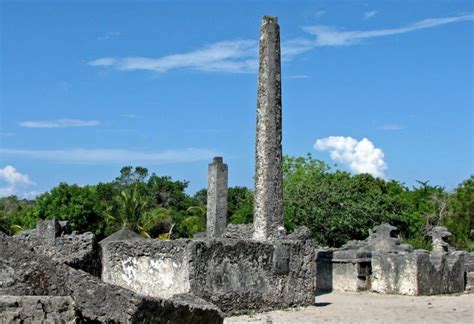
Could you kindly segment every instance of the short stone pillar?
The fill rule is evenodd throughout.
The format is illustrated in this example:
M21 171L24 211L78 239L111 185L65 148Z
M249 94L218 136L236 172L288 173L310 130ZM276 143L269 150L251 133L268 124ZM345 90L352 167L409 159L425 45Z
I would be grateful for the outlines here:
M448 231L446 227L438 226L434 227L433 227L429 234L430 237L431 235L432 241L432 252L440 253L451 252L455 251L455 250L448 242L449 237L453 235Z
M281 89L281 70L279 26L276 17L263 16L260 37L259 62L259 71L257 105L256 150L256 159L254 217L254 231L253 238L257 240L272 240L283 233L283 189L282 184L283 180L282 165L282 112Z
M59 221L55 219L51 219L53 220L47 220L39 222L36 225L36 230L38 235L41 239L53 242L55 241L55 239L61 235L61 225Z
M214 157L213 163L209 164L208 171L207 209L206 234L207 238L218 238L224 233L227 223L227 200L228 178L228 166L223 163L223 157Z

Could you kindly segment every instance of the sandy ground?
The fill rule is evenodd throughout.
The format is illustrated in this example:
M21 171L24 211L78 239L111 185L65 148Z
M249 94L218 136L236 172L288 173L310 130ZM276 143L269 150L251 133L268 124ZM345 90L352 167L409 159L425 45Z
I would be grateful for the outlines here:
M225 319L224 324L249 323L296 323L300 324L305 323L396 323L400 324L423 323L467 323L474 324L474 294L470 294L442 296L416 296L383 295L370 293L351 293L333 292L333 293L316 296L316 305L303 308L275 311L250 315L230 317Z

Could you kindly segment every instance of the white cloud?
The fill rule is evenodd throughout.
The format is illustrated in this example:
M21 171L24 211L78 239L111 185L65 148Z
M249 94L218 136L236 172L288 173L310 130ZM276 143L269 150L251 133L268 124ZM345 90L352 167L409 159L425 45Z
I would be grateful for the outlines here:
M219 155L209 149L190 148L179 150L167 150L159 152L135 151L124 149L82 149L82 148L58 150L30 150L8 149L0 148L0 154L7 156L15 156L25 158L72 162L121 163L142 162L165 163L192 162L196 161L209 160L214 156Z
M359 141L351 137L335 136L331 136L323 139L318 139L314 145L314 149L321 151L328 151L332 160L339 162L349 167L351 171L357 174L362 173L368 173L376 177L385 177L385 172L387 169L387 165L384 160L384 154L382 150L375 147L371 141L366 138Z
M471 14L441 18L429 18L399 28L383 29L363 31L341 31L331 27L321 25L304 27L303 30L317 37L314 46L336 46L351 45L359 43L361 40L376 37L386 36L400 34L418 30L430 28L456 22L467 21L474 20L474 15Z
M197 50L186 53L176 54L155 58L137 57L114 58L110 57L97 59L88 63L93 66L105 66L114 67L120 70L126 71L139 70L148 70L158 72L165 72L175 69L186 69L184 68L213 72L232 72L236 73L243 72L255 71L258 65L257 54L257 42L253 40L238 40L236 41L224 41L218 42Z
M227 40L214 43L193 51L158 57L103 57L88 62L88 65L112 68L122 71L146 70L161 73L178 69L187 69L211 72L244 73L256 72L258 67L258 40ZM341 31L332 27L321 25L303 27L303 31L317 37L313 39L301 37L287 40L282 43L282 61L290 61L300 54L307 52L317 47L351 45L359 43L362 39L399 34L461 21L474 20L474 14L440 18L430 18L402 27L397 28L362 31ZM373 11L365 14L372 17L377 13Z
M112 67L122 71L147 70L162 73L172 70L179 69L189 69L210 72L245 73L256 72L258 67L258 42L255 40L244 40L230 41L228 40L215 43L201 49L186 53L176 54L156 58L142 57L126 57L122 58L106 57L90 61L88 64L92 66ZM302 38L297 38L286 41L282 45L282 60L287 61L291 60L298 55L314 48L314 42L310 40Z
M376 16L378 12L376 11L367 11L369 12L365 12L364 15L364 19L368 19L372 18Z
M281 49L282 53L282 59L283 61L287 61L291 60L296 56L312 49L315 47L314 42L314 41L303 38L295 38L297 39L292 39L282 43Z
M15 195L24 198L22 197L30 198L36 194L36 192L26 190L30 187L35 185L35 183L29 179L28 175L18 172L13 166L7 165L2 169L0 169L0 181L5 184L0 188L0 197Z
M68 119L59 119L55 120L50 120L28 121L24 121L19 123L20 126L30 128L59 128L80 127L87 127L96 126L100 125L100 122L96 120L90 120Z

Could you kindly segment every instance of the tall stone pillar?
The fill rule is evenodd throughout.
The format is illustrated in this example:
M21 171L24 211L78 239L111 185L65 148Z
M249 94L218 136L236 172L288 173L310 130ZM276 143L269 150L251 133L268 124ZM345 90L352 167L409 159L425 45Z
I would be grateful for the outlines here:
M260 34L259 65L259 71L257 105L256 150L256 159L254 217L254 231L253 238L257 240L271 240L277 236L283 225L282 148L282 114L281 91L281 71L279 26L276 17L263 16Z
M214 157L213 163L209 164L208 171L207 211L207 218L206 225L207 231L206 233L208 238L217 238L221 236L225 230L227 223L227 199L228 177L228 166L223 163L223 157Z

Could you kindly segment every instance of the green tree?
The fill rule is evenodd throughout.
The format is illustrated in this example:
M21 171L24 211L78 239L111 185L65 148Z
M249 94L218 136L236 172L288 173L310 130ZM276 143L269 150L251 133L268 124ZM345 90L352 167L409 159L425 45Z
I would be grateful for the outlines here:
M312 232L314 238L322 245L339 246L351 239L364 239L372 227L385 221L390 222L398 218L402 206L386 193L396 190L404 191L396 182L386 182L380 178L375 178L368 174L361 174L353 176L346 172L337 171L331 173L329 166L322 161L313 159L311 155L304 157L285 157L283 169L284 173L284 201L285 225L290 232L298 226L306 225Z
M30 229L35 227L38 218L34 216L32 212L33 210L34 201L25 199L20 199L15 196L6 197L0 198L0 231L9 234L13 234L19 229Z
M148 203L147 199L140 193L138 184L134 184L122 190L119 195L115 197L115 204L109 207L106 213L107 217L107 223L109 230L114 231L125 227L138 232L143 236L148 237L150 236L146 231L144 226L142 217L147 209ZM151 227L153 225L147 223L147 227Z
M140 166L138 166L134 168L131 166L124 166L120 171L120 176L115 179L115 182L120 185L124 187L130 186L131 185L135 183L143 183L148 176L148 169Z
M149 236L154 238L161 237L168 239L170 233L175 225L173 221L173 211L169 208L159 207L155 208L145 212L141 218L140 223L145 232L149 234ZM162 235L164 234L169 234L164 237Z
M188 185L188 181L173 181L171 177L165 176L158 176L153 173L148 180L147 185L147 191L152 198L156 206L170 207L174 208L178 210L186 210L194 201L184 192Z
M443 221L443 225L445 225L453 235L451 242L458 248L473 251L474 251L474 241L472 240L471 233L474 229L474 176L472 176L460 184L449 198L449 207L448 216Z
M253 219L254 205L254 196L253 191L245 187L234 187L228 189L228 218L230 223L237 224L245 224L252 223Z
M183 219L180 223L179 226L182 232L184 232L187 237L191 238L197 233L202 232L206 230L206 209L202 206L192 206L187 209L188 216Z
M53 188L50 192L44 193L37 198L34 206L33 215L40 219L51 219L55 218L59 220L67 220L71 229L80 232L85 232L89 231L101 236L105 226L105 222L103 217L104 207L99 201L97 197L95 186L87 186L69 185L65 183L60 183L57 187Z
M207 205L207 190L208 189L204 188L199 190L193 195L193 197L196 201L199 204L205 206Z

